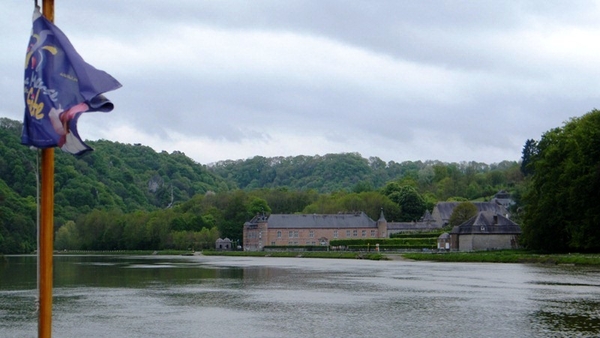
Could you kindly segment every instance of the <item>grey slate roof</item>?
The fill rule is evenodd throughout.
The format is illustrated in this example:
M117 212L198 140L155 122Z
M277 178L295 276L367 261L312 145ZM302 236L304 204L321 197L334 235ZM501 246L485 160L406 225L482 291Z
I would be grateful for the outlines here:
M424 216L423 216L421 221L424 222L432 222L436 220L434 219L429 211L430 210L426 210Z
M359 213L345 214L273 214L268 217L268 227L271 229L278 228L287 229L310 228L335 229L360 228L377 227L376 222L371 219L363 212Z
M492 211L484 211L479 213L459 226L455 226L450 233L457 234L521 234L521 227L511 220L502 215L497 214Z
M418 231L435 230L441 227L433 223L417 222L387 222L387 231Z
M492 202L496 203L503 206L503 207L507 208L514 204L515 203L512 199L510 193L507 192L503 190L499 192L498 192L491 201Z
M450 218L451 214L455 207L462 202L439 202L435 207L439 214L440 219L435 220L441 222L447 222ZM504 215L508 214L508 211L502 206L496 203L490 202L472 202L477 208L479 212L486 211L492 211L492 212Z
M381 209L380 216L378 220L378 222L387 222L384 215L383 209Z
M511 194L505 191L506 190L502 190L500 191L494 195L494 198L499 199L509 199L511 198Z

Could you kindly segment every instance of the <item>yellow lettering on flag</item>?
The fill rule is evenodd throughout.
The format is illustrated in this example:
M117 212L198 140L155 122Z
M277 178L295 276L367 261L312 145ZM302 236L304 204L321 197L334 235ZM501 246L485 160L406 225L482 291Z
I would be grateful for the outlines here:
M39 88L35 91L35 95L34 92L34 88L30 88L28 92L27 99L27 107L29 108L29 112L31 116L33 116L38 120L42 119L44 115L43 114L42 112L44 107L44 103L42 102L38 102L40 89Z

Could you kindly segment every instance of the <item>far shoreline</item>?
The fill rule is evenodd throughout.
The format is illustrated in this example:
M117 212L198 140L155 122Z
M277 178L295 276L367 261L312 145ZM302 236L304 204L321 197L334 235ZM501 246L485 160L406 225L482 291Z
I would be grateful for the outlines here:
M563 254L549 253L542 253L525 250L509 250L462 252L382 252L345 251L227 251L205 250L201 251L185 250L118 250L102 251L68 250L66 251L54 251L54 256L85 255L127 255L136 256L167 255L196 256L200 255L211 256L267 257L351 259L402 261L417 261L475 263L520 263L558 265L595 266L600 266L600 253L567 253Z
M531 263L555 265L575 265L600 266L600 254L593 254L571 253L562 254L548 253L541 253L524 250L500 250L496 251L457 252L435 253L405 253L401 255L406 258L418 261L453 262L502 263Z

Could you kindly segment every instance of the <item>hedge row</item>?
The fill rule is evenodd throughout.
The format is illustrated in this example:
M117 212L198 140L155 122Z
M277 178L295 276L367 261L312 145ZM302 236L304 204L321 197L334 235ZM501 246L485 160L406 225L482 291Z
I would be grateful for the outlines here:
M397 238L387 239L380 238L362 239L349 239L331 240L330 243L331 246L351 246L355 245L374 246L377 244L381 245L398 245L405 246L403 245L417 246L421 245L425 246L429 246L437 244L437 238L430 237L428 238Z
M396 250L403 249L436 249L438 245L380 245L379 248L380 251ZM371 250L369 251L375 250L375 246L359 245L347 245L347 250L355 251L358 250Z
M390 238L435 238L439 237L442 233L443 232L432 232L428 233L394 233L390 235Z
M264 251L268 251L272 250L277 251L285 250L290 251L326 251L330 248L328 246L304 245L306 246L294 245L289 245L287 246L264 246L263 249Z

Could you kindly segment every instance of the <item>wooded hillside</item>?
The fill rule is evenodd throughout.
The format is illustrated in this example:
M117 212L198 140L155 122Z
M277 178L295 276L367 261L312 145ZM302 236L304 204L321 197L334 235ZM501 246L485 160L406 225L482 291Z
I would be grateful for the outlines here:
M218 228L210 236L241 238L241 225L257 212L293 213L298 212L316 212L327 213L362 209L375 219L381 207L385 207L396 220L401 220L407 213L402 213L402 196L394 193L409 185L430 210L435 202L451 199L462 200L487 199L502 188L518 191L523 178L518 163L507 161L490 165L476 162L444 163L438 161L386 162L376 157L367 159L356 153L267 158L258 156L250 159L222 161L208 166L197 163L180 152L157 152L146 146L101 140L87 142L96 150L79 158L56 150L55 165L55 230L67 225L56 239L75 246L99 249L176 247L175 241L200 240L207 242L207 233L199 235L200 230ZM0 118L0 253L30 252L35 246L36 152L20 144L21 122ZM130 233L124 233L128 224Z

